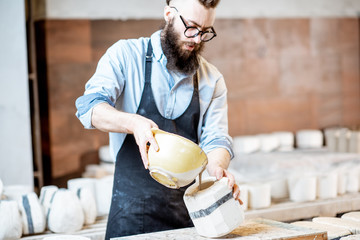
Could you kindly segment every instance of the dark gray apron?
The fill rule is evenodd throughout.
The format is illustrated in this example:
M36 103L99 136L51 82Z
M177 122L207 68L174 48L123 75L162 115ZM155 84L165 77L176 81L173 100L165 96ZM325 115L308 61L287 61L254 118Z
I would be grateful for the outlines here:
M144 168L138 147L132 134L128 134L125 139L123 144L118 153L116 159L112 200L107 226L106 235L106 239L123 236L159 231L188 227L193 226L183 200L183 195L186 187L178 189L171 189L164 186L152 179L148 171ZM163 130L178 134L191 140L198 144L197 129L200 111L197 74L194 75L194 90L191 102L188 107L181 116L174 120L164 118L159 112L156 106L151 87L151 78L152 48L151 41L149 41L147 52L145 71L145 83L139 107L136 113L152 120Z

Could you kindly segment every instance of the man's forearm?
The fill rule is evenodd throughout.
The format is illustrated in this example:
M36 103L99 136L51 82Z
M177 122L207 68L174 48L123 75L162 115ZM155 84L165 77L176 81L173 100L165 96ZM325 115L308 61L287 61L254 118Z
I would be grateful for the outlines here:
M216 172L215 172L217 168L227 169L229 165L231 157L230 156L229 152L224 148L217 148L207 154L208 159L208 163L207 170L210 175L215 176L216 174Z
M98 129L107 132L115 132L122 133L133 134L136 142L139 147L139 150L145 167L146 169L148 165L147 152L147 143L149 142L156 151L159 149L155 139L151 130L153 128L158 128L157 124L151 120L144 117L138 114L128 113L116 110L115 108L106 103L102 103L97 105L93 108L92 117L92 125Z
M100 103L93 108L91 120L93 126L102 131L107 132L115 132L128 133L132 133L133 123L132 119L134 118L134 114L123 112L117 110L113 107L106 103Z

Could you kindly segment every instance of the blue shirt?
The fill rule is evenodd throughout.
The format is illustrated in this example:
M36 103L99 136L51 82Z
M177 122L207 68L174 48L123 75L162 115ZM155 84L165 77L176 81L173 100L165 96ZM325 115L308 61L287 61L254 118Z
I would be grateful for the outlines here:
M84 95L76 100L77 116L86 129L94 128L91 123L92 108L101 102L107 102L118 110L130 113L136 113L141 100L145 79L145 59L149 38L140 38L119 41L109 48L99 62L95 73L86 84ZM200 116L197 134L200 141L199 146L207 153L219 147L227 149L233 158L232 140L228 133L227 100L227 90L223 76L215 67L207 62L204 58L200 57L200 65L198 71L200 107ZM158 110L163 117L170 119L174 119L178 117L186 110L190 103L194 88L192 74L185 75L166 70L167 60L161 48L160 31L156 31L151 37L153 49L152 74L151 84L153 93ZM126 133L117 133L109 132L110 155L115 158L126 136Z

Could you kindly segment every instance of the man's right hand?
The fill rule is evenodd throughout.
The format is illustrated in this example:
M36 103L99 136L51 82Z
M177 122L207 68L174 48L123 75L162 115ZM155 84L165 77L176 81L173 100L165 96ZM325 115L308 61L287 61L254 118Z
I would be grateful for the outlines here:
M145 168L147 169L149 164L148 159L147 153L149 148L148 143L150 143L150 146L154 148L155 151L158 151L159 149L158 145L151 130L151 128L158 128L158 127L155 122L149 119L137 114L133 114L131 121L132 126L131 127L134 137L139 148L140 154Z

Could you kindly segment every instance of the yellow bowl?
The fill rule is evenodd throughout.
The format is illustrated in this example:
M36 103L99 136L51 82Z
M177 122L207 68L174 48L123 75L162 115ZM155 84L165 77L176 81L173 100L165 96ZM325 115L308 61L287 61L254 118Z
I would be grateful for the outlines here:
M148 152L149 165L150 175L158 182L170 188L177 188L185 186L192 182L206 166L207 162L207 156L199 146L193 142L181 136L157 129L152 129L152 131L159 147L159 151L157 153L151 146Z

